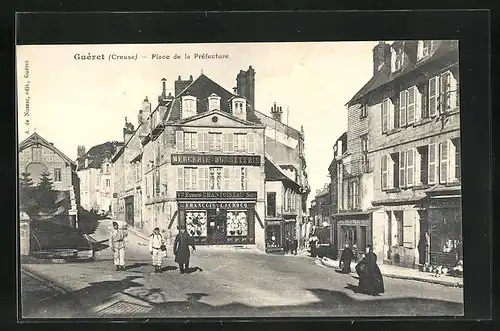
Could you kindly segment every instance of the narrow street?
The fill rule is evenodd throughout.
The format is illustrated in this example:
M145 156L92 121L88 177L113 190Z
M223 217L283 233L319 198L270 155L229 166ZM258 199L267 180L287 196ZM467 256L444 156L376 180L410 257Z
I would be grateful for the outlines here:
M58 264L31 264L22 266L40 279L23 275L22 292L23 317L29 318L110 317L118 318L141 317L236 317L333 316L387 316L459 315L463 313L463 289L408 280L384 278L386 293L376 297L356 293L349 287L357 285L356 274L346 275L337 273L334 269L319 267L311 257L268 255L248 250L225 249L199 246L192 256L190 274L180 274L172 256L172 248L168 247L168 256L164 261L164 273L153 274L147 246L144 240L130 233L128 238L126 256L126 270L119 272L114 271L112 256L106 241L110 221L103 221L94 236L97 241L103 241L96 255L96 260L91 262ZM56 293L43 295L34 290L36 281L63 289Z

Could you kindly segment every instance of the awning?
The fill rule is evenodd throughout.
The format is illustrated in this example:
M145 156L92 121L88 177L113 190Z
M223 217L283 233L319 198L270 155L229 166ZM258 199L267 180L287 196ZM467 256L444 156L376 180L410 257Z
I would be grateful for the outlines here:
M371 202L373 206L388 205L394 205L409 204L413 204L423 202L421 201L427 198L425 197L411 197L407 198L389 199L378 200L375 200Z

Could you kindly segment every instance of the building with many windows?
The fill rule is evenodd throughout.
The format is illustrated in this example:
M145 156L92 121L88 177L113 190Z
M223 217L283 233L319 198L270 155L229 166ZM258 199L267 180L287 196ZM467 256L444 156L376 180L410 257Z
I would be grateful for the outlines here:
M111 203L113 190L111 174L111 159L116 153L121 146L123 146L123 142L107 142L91 147L87 153L84 146L78 146L77 153L77 173L80 180L80 184L81 206L87 210L93 210L102 213L111 213Z
M381 41L373 50L373 77L354 96L348 103L347 153L343 160L344 171L340 175L344 184L341 205L344 211L336 214L337 226L341 228L348 219L352 232L341 231L340 241L372 243L380 261L413 268L424 263L439 264L453 264L462 257L461 248L461 209L459 73L458 42L443 40L406 41L402 40L390 44Z
M137 130L129 122L124 129L124 147L113 157L114 197L114 216L149 234L155 227L160 227L169 243L173 242L178 226L185 226L198 244L225 245L255 245L264 251L266 247L266 174L269 169L278 170L279 178L271 177L282 182L280 199L284 201L283 219L281 232L285 231L285 218L293 220L293 231L299 234L303 209L301 205L302 196L308 192L307 178L303 156L294 153L303 153L303 134L266 115L258 113L272 124L274 136L281 137L271 154L266 154L266 131L269 124L263 123L253 108L254 100L254 70L250 66L247 71L240 71L237 77L237 86L231 93L203 74L193 80L192 75L187 81L179 77L175 82L175 94L167 94L166 79L162 79L162 92L158 99L158 106L151 112L151 104L146 98L139 113ZM281 164L273 160L278 151L282 157Z

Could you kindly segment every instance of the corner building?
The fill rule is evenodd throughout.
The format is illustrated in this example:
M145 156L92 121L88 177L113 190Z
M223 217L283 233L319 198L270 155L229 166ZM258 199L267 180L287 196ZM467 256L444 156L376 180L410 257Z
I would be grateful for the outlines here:
M162 229L168 242L172 243L178 231L177 226L185 226L198 244L219 245L255 245L263 251L266 247L266 164L278 165L268 161L273 157L265 154L266 128L253 109L253 96L254 72L251 67L246 71L241 71L237 78L237 85L232 94L203 74L193 80L192 75L188 80L176 79L175 84L175 95L167 94L166 79L162 80L162 92L158 99L158 106L152 112L149 100L145 99L138 116L138 126L136 130L127 121L124 130L124 147L113 158L115 193L115 218L126 218L126 222L148 234L156 227ZM305 192L298 183L298 170L291 174L279 165L281 174L295 182L296 192ZM295 205L300 206L301 193Z

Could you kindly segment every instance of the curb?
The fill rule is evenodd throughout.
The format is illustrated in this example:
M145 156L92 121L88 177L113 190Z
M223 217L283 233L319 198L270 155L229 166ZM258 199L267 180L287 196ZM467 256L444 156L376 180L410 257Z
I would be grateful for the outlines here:
M440 280L436 279L436 280L432 279L424 278L413 276L408 276L386 273L382 272L382 276L396 279L411 280L429 283L432 284L436 284L450 287L454 287L463 288L463 283ZM331 268L338 268L338 266L333 263L327 263L321 259L319 260L321 264L321 265Z
M67 288L64 286L54 281L50 280L49 280L33 271L29 268L25 266L21 266L21 272L35 280L39 282L44 286L61 294L67 294L72 292L72 290Z

